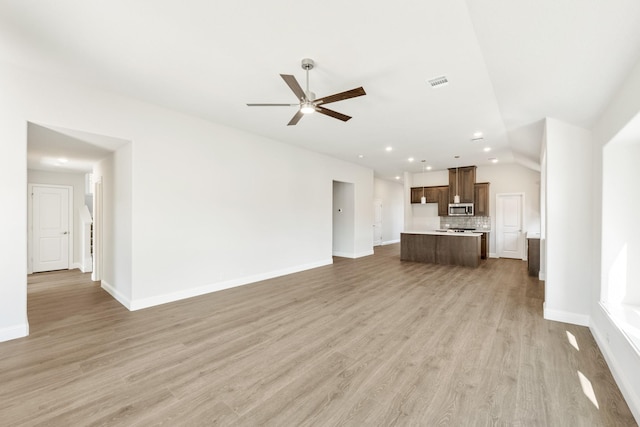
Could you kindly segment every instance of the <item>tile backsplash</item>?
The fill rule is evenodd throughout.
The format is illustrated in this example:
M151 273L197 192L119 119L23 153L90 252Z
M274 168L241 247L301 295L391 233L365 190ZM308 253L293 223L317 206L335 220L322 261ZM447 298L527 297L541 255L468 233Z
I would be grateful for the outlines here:
M491 217L485 216L478 216L466 217L462 216L458 217L452 216L448 216L446 217L440 217L440 226L442 229L447 228L461 227L468 228L484 229L491 230Z

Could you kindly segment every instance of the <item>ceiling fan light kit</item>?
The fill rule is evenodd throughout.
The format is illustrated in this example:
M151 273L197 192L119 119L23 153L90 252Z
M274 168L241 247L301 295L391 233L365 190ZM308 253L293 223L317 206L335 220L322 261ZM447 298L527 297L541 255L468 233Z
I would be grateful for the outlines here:
M299 83L293 75L279 74L299 100L299 104L279 104L257 103L247 104L247 106L298 106L299 109L287 125L296 125L303 115L317 112L335 118L344 122L348 121L351 117L341 113L325 108L324 105L330 103L365 95L367 94L362 87L357 88L320 98L315 100L315 94L309 90L309 70L313 69L315 64L312 59L306 58L302 60L301 65L306 73L306 90L303 90Z
M302 104L300 110L303 114L310 114L314 112L315 110L315 106L310 102L306 102Z

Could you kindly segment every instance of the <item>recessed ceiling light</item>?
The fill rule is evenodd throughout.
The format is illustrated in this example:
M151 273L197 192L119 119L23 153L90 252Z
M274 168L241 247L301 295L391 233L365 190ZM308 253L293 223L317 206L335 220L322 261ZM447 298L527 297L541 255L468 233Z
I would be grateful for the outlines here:
M60 157L62 158L59 158L57 159L59 163L67 163L68 161L68 159L64 158Z
M490 158L489 160L494 163L497 163L498 161L498 159L496 158Z
M412 157L408 158L409 163L410 162L413 162L415 160L413 159L415 158Z
M426 170L430 170L433 168L431 166L427 166L426 169Z
M363 154L359 154L358 157L358 158L362 158L361 159L365 157Z
M389 152L393 150L394 149L390 146L389 146L384 149L388 152Z
M478 131L473 134L473 138L475 139L477 138L481 138L483 137L483 133Z
M396 176L395 179L398 180L400 179L400 176Z
M482 150L485 152L487 152L491 151L491 147L486 147Z

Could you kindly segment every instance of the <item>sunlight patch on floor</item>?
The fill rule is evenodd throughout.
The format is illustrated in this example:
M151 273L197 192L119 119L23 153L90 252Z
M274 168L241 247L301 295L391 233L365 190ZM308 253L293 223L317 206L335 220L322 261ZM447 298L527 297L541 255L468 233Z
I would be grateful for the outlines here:
M568 331L566 331L568 341L575 349L579 351L580 350L576 339L574 335Z
M599 405L596 398L592 385L589 379L585 375L578 371L578 375L581 385L583 392L587 397L594 405L599 410Z

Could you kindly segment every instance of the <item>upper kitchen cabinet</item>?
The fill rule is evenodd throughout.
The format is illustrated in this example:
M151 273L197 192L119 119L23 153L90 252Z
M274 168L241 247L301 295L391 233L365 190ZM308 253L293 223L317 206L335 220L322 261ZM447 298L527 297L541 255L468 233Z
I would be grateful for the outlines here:
M439 195L442 187L438 186L434 186L430 187L411 187L411 204L421 203L421 198L424 196L426 200L426 203L440 203ZM449 188L445 186L445 188Z
M489 203L490 199L489 192L490 183L476 183L474 186L474 216L490 216L490 208Z
M454 197L456 194L460 196L460 203L474 203L475 191L474 187L476 178L476 166L465 166L467 167L451 168L449 170L449 203L454 203Z
M411 203L413 204L417 203L421 203L421 197L423 196L424 192L424 187L412 187L411 190Z
M449 191L449 186L440 186L438 187L432 187L437 190L438 204L438 216L448 216Z

